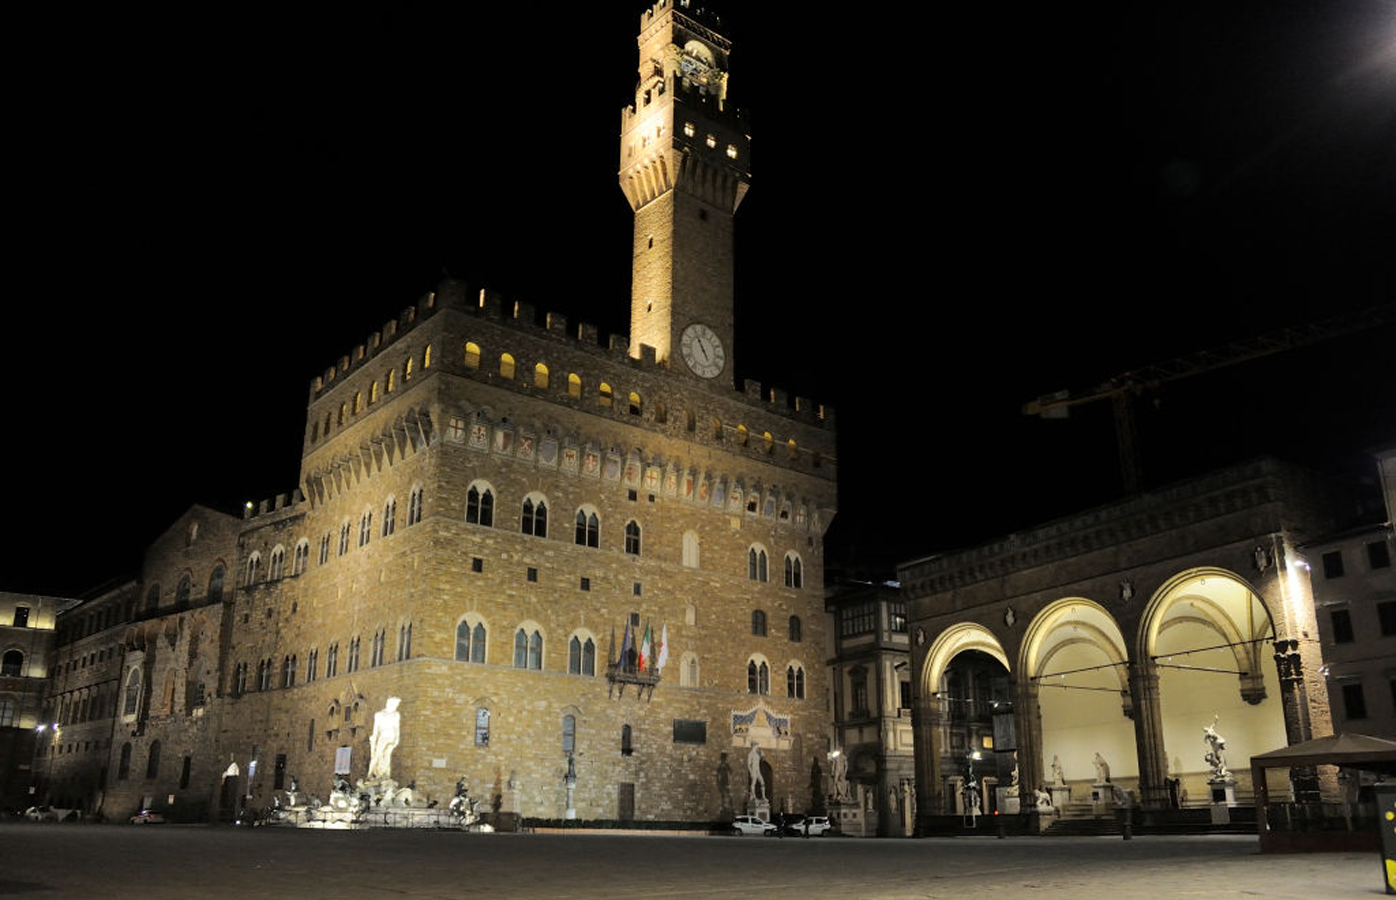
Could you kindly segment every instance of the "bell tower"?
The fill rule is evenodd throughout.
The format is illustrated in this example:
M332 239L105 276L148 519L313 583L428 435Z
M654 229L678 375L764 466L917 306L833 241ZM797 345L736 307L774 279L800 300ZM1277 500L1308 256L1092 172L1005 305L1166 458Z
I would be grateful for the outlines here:
M657 360L700 380L733 379L733 216L749 185L750 140L744 119L727 104L729 41L718 32L722 20L692 0L659 0L641 16L638 78L634 103L622 111L619 182L634 212L630 354L639 358L642 344L654 347Z

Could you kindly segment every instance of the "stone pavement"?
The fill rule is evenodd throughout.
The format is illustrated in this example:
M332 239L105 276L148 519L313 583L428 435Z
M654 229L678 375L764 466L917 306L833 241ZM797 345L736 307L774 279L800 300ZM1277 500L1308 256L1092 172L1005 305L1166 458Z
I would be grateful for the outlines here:
M440 832L327 832L265 828L253 830L203 827L0 823L0 895L69 898L137 897L146 900L285 898L418 898L440 900L473 897L703 900L713 897L896 900L1024 895L1075 900L1260 897L1317 900L1382 896L1380 864L1375 854L1314 854L1261 857L1255 839L1231 836L1141 837L1125 843L1119 837L891 840L573 835L474 835Z

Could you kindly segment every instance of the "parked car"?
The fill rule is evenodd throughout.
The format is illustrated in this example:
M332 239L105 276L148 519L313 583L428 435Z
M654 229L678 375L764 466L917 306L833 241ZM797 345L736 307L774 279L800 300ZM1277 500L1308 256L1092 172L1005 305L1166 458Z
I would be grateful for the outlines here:
M154 810L145 809L130 818L130 824L161 824L166 822L163 816Z
M808 822L808 835L813 836L822 836L834 827L827 816L802 816L798 814L786 816L785 833L789 835L802 836L806 833L805 828Z
M777 832L777 828L773 823L767 822L755 816L749 815L736 816L732 824L735 835L772 835Z
M33 806L28 808L24 814L27 819L38 822L49 821L55 822L59 821L59 815L58 811L49 806Z

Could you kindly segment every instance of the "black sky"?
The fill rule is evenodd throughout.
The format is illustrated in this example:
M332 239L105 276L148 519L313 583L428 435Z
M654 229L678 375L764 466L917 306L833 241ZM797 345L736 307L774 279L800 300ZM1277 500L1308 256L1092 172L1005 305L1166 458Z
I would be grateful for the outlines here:
M1021 416L1023 401L1247 335L1396 300L1396 3L1368 0L1243 2L1180 2L1134 11L1106 3L950 10L928 5L849 7L844 17L790 4L744 4L730 12L733 101L751 111L754 181L738 217L738 373L837 407L843 508L830 536L831 555L878 563L950 549L1110 499L1118 490L1108 407L1050 423ZM448 273L618 333L628 328L630 212L615 182L620 107L633 95L639 4L610 2L426 14L388 9L281 14L34 13L17 21L8 213L9 472L14 524L0 588L72 595L137 568L142 547L193 501L225 508L294 488L309 380ZM1145 469L1154 485L1261 452L1357 467L1373 444L1396 441L1395 333L1387 328L1176 384L1144 407Z

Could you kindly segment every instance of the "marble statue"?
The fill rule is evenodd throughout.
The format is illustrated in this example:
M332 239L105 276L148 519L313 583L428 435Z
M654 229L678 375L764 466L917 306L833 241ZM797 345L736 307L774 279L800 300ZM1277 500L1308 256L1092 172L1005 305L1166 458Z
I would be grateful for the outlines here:
M1010 787L1016 788L1019 784L1020 771L1019 770L1019 765L1016 759L1015 759L1010 778Z
M761 772L762 757L759 745L753 744L747 758L747 766L751 784L751 800L766 799L766 785L764 777Z
M839 801L851 801L851 794L847 776L848 763L846 755L840 751L835 751L831 756L831 764L834 800Z
M1053 778L1053 783L1057 786L1066 786L1066 781L1063 768L1058 755L1054 754L1051 767Z
M1038 787L1034 793L1035 795L1036 805L1039 810L1049 810L1053 808L1052 798L1048 792Z
M391 756L400 739L400 714L397 710L401 701L399 697L393 696L387 699L384 709L375 713L373 730L370 737L370 761L367 775L368 779L385 779L390 776Z
M1110 770L1108 762L1097 751L1092 761L1096 771L1096 784L1105 784L1110 783Z
M1217 731L1219 716L1214 714L1214 722L1203 729L1203 737L1208 749L1204 758L1211 769L1209 781L1224 781L1231 777L1225 758L1226 741Z

